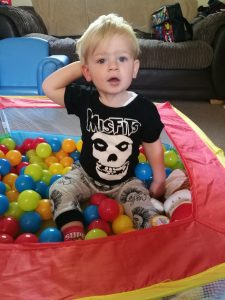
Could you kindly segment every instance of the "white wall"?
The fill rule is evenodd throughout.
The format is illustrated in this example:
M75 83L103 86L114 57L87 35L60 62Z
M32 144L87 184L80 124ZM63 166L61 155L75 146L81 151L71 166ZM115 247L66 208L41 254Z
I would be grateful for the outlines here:
M32 0L12 0L12 5L15 6L32 6Z

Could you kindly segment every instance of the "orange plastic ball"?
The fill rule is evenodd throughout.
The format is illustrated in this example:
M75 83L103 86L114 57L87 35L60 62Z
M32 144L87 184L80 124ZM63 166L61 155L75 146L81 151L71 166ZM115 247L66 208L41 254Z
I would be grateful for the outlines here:
M22 154L17 150L10 150L6 153L5 157L10 163L13 166L15 166L19 164L22 160Z
M15 181L18 177L18 175L14 173L8 173L8 174L4 176L2 181L6 184L9 185L11 189L15 189Z
M60 160L60 163L65 167L72 166L72 165L74 162L73 158L69 156L67 157L65 157Z
M76 150L76 144L74 140L69 138L65 139L64 139L62 143L62 150L63 150L68 153L71 153Z
M5 158L5 155L3 151L1 149L0 151L0 158Z
M40 215L43 221L44 220L48 220L52 219L53 215L52 216L51 204L49 199L41 199L39 203L37 208L36 209L36 213L37 211Z
M55 155L59 161L63 158L69 156L69 154L63 150L62 149L60 150L59 151L55 153Z
M51 164L59 162L57 157L52 155L46 158L44 159L46 160L44 160L47 165L50 166Z
M14 189L10 189L12 190L6 191L6 195L10 202L14 202L17 201L19 194L20 193L16 190Z

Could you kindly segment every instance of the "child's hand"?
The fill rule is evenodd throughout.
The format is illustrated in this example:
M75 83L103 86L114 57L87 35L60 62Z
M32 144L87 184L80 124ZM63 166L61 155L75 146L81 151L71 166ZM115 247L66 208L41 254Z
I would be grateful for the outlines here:
M150 186L149 191L150 196L157 199L164 195L165 191L165 181L157 182L153 180Z

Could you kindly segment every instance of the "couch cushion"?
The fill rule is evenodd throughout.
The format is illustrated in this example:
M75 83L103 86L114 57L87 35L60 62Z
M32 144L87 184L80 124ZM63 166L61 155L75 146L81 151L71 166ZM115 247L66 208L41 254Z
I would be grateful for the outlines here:
M225 25L225 12L219 12L206 16L208 17L203 19L199 18L195 20L197 22L193 21L193 39L198 40L206 41L207 43L212 44L213 41L217 31L224 23Z
M177 43L172 43L155 40L140 39L139 41L141 48L140 63L141 61L141 68L166 69L201 69L206 68L211 65L213 57L213 50L211 46L207 43L203 41L189 41Z

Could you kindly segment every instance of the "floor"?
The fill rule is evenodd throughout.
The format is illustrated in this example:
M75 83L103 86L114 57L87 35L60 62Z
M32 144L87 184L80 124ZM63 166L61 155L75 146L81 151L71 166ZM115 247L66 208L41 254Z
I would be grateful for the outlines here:
M211 140L214 144L225 151L225 109L224 105L220 104L221 105L211 104L206 101L170 101L170 103L183 113L193 121L197 125L198 125Z

